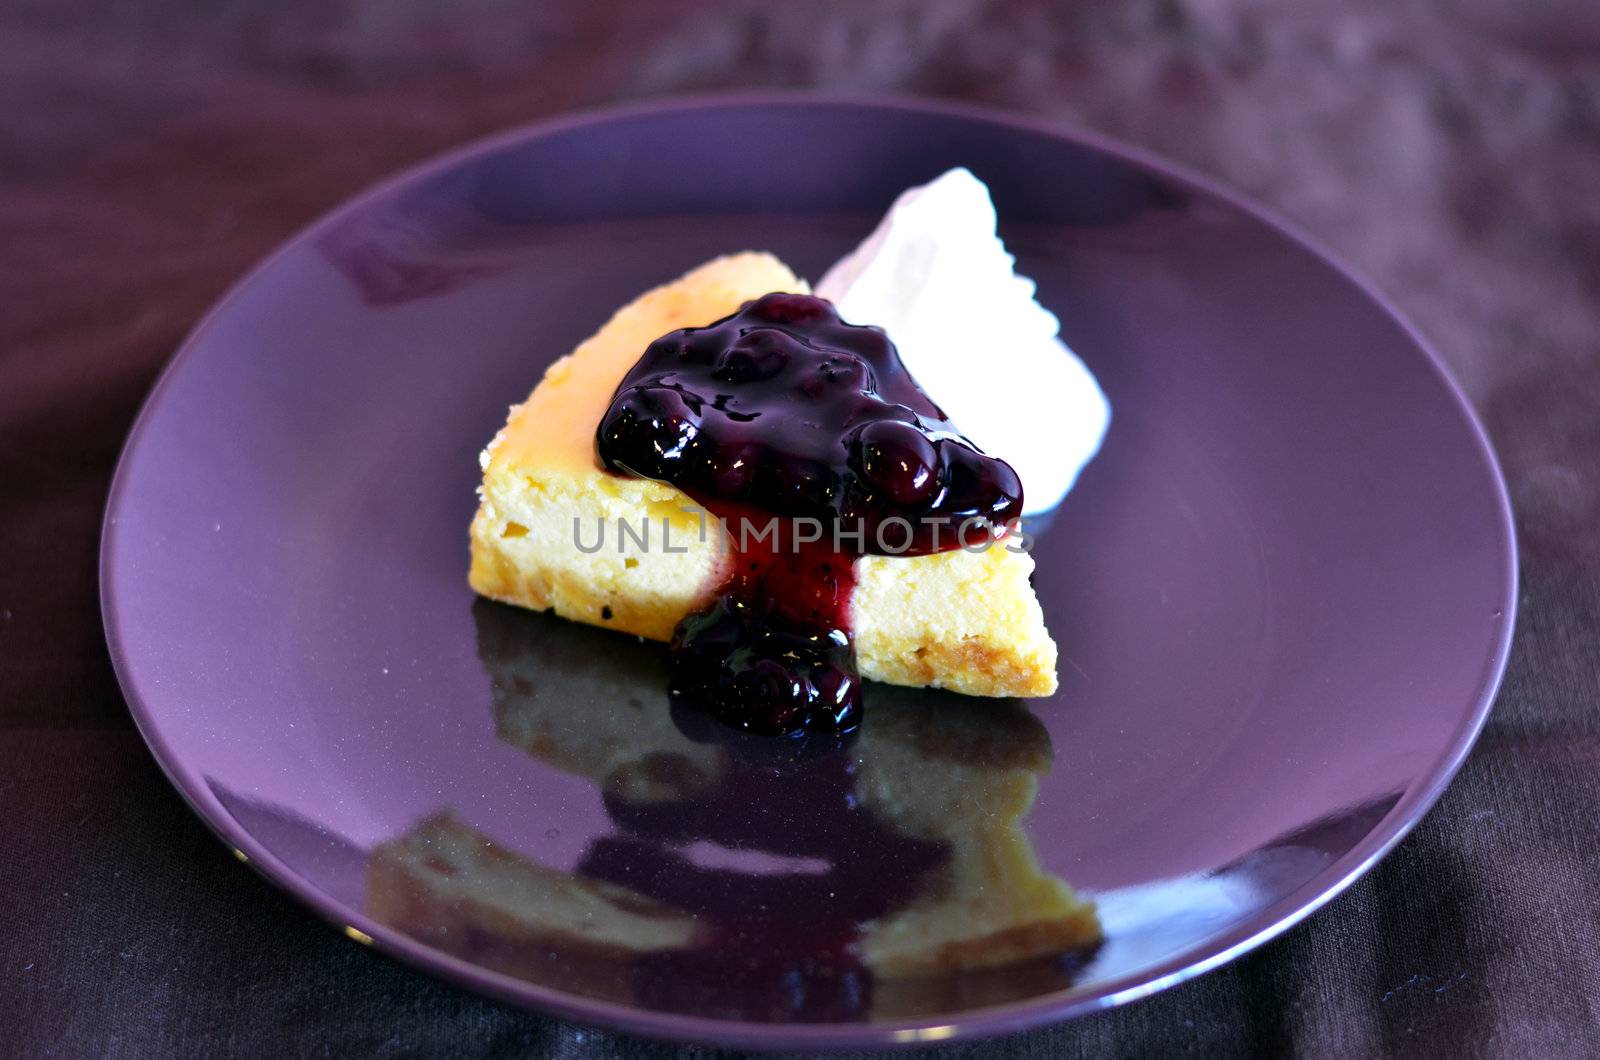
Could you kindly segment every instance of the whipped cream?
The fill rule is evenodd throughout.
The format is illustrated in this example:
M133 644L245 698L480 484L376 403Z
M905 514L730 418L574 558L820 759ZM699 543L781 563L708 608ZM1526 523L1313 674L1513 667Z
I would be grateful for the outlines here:
M834 303L845 321L883 326L914 379L970 441L1011 465L1022 481L1026 514L1045 512L1060 503L1099 448L1110 420L1110 406L1090 371L1058 336L1059 320L1035 301L1035 282L1014 273L1014 260L998 237L996 211L986 186L966 168L957 168L900 195L874 232L855 250L831 266L814 291Z

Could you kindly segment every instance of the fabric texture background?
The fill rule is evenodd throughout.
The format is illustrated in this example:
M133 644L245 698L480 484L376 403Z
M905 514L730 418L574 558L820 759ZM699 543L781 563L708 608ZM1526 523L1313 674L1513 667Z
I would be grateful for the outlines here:
M994 103L1103 131L1187 163L1278 208L1354 261L1431 336L1483 415L1508 472L1522 544L1521 616L1508 678L1481 742L1441 803L1387 861L1311 920L1238 962L1148 1000L1060 1027L950 1050L960 1056L1306 1055L1592 1056L1600 1051L1600 10L1589 0L1143 0L1055 5L1022 1L509 3L484 0L223 0L212 3L14 0L0 7L0 790L7 810L0 851L0 1053L22 1056L670 1056L679 1049L548 1020L466 994L352 944L236 862L167 784L133 728L102 643L96 570L100 515L118 448L154 376L196 318L253 262L306 222L378 177L469 138L574 107L693 90L769 86L908 93Z

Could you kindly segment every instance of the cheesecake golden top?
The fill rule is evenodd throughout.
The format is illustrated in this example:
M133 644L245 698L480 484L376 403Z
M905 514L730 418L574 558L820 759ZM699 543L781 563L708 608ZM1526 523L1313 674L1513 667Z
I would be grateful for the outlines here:
M675 282L654 288L616 312L597 333L548 368L542 381L525 403L513 409L507 425L485 451L485 472L499 466L537 466L543 476L585 477L600 470L594 446L595 431L620 382L653 340L678 329L705 325L737 311L743 303L768 292L807 292L808 286L777 258L765 252L746 252L713 259Z

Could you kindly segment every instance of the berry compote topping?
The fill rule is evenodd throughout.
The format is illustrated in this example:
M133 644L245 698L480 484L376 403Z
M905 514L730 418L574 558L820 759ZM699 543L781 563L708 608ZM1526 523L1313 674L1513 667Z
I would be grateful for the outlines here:
M735 549L728 576L711 608L685 618L674 635L673 695L740 729L771 734L840 734L856 727L861 697L849 617L854 560L863 554L922 555L983 543L1021 516L1024 495L1014 470L964 440L913 380L882 329L844 324L829 301L808 295L773 293L745 304L737 313L705 327L677 330L653 342L620 385L597 430L597 453L607 469L675 484L724 522Z

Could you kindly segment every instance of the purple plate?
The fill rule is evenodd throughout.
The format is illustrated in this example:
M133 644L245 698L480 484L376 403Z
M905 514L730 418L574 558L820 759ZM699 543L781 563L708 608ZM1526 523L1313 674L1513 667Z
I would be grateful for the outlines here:
M326 217L255 270L196 328L159 383L131 435L108 503L102 592L110 649L137 723L174 784L238 855L359 940L470 988L571 1018L664 1037L739 1045L822 1047L936 1040L1013 1030L1135 999L1217 965L1293 925L1371 867L1428 809L1463 759L1489 708L1512 633L1516 564L1508 501L1483 432L1435 357L1385 301L1297 233L1204 181L1101 139L968 109L775 97L683 102L610 111L520 129L407 172ZM1060 693L1051 700L1004 704L874 686L862 736L845 754L772 762L756 749L690 740L666 711L659 647L474 600L464 581L479 450L548 364L638 292L721 252L766 247L812 278L865 234L896 192L963 163L992 185L1009 244L1108 393L1116 414L1104 450L1039 541L1037 588L1062 653ZM1054 946L987 967L1004 949L983 935L1060 880L1095 899L1106 936L1098 949Z

